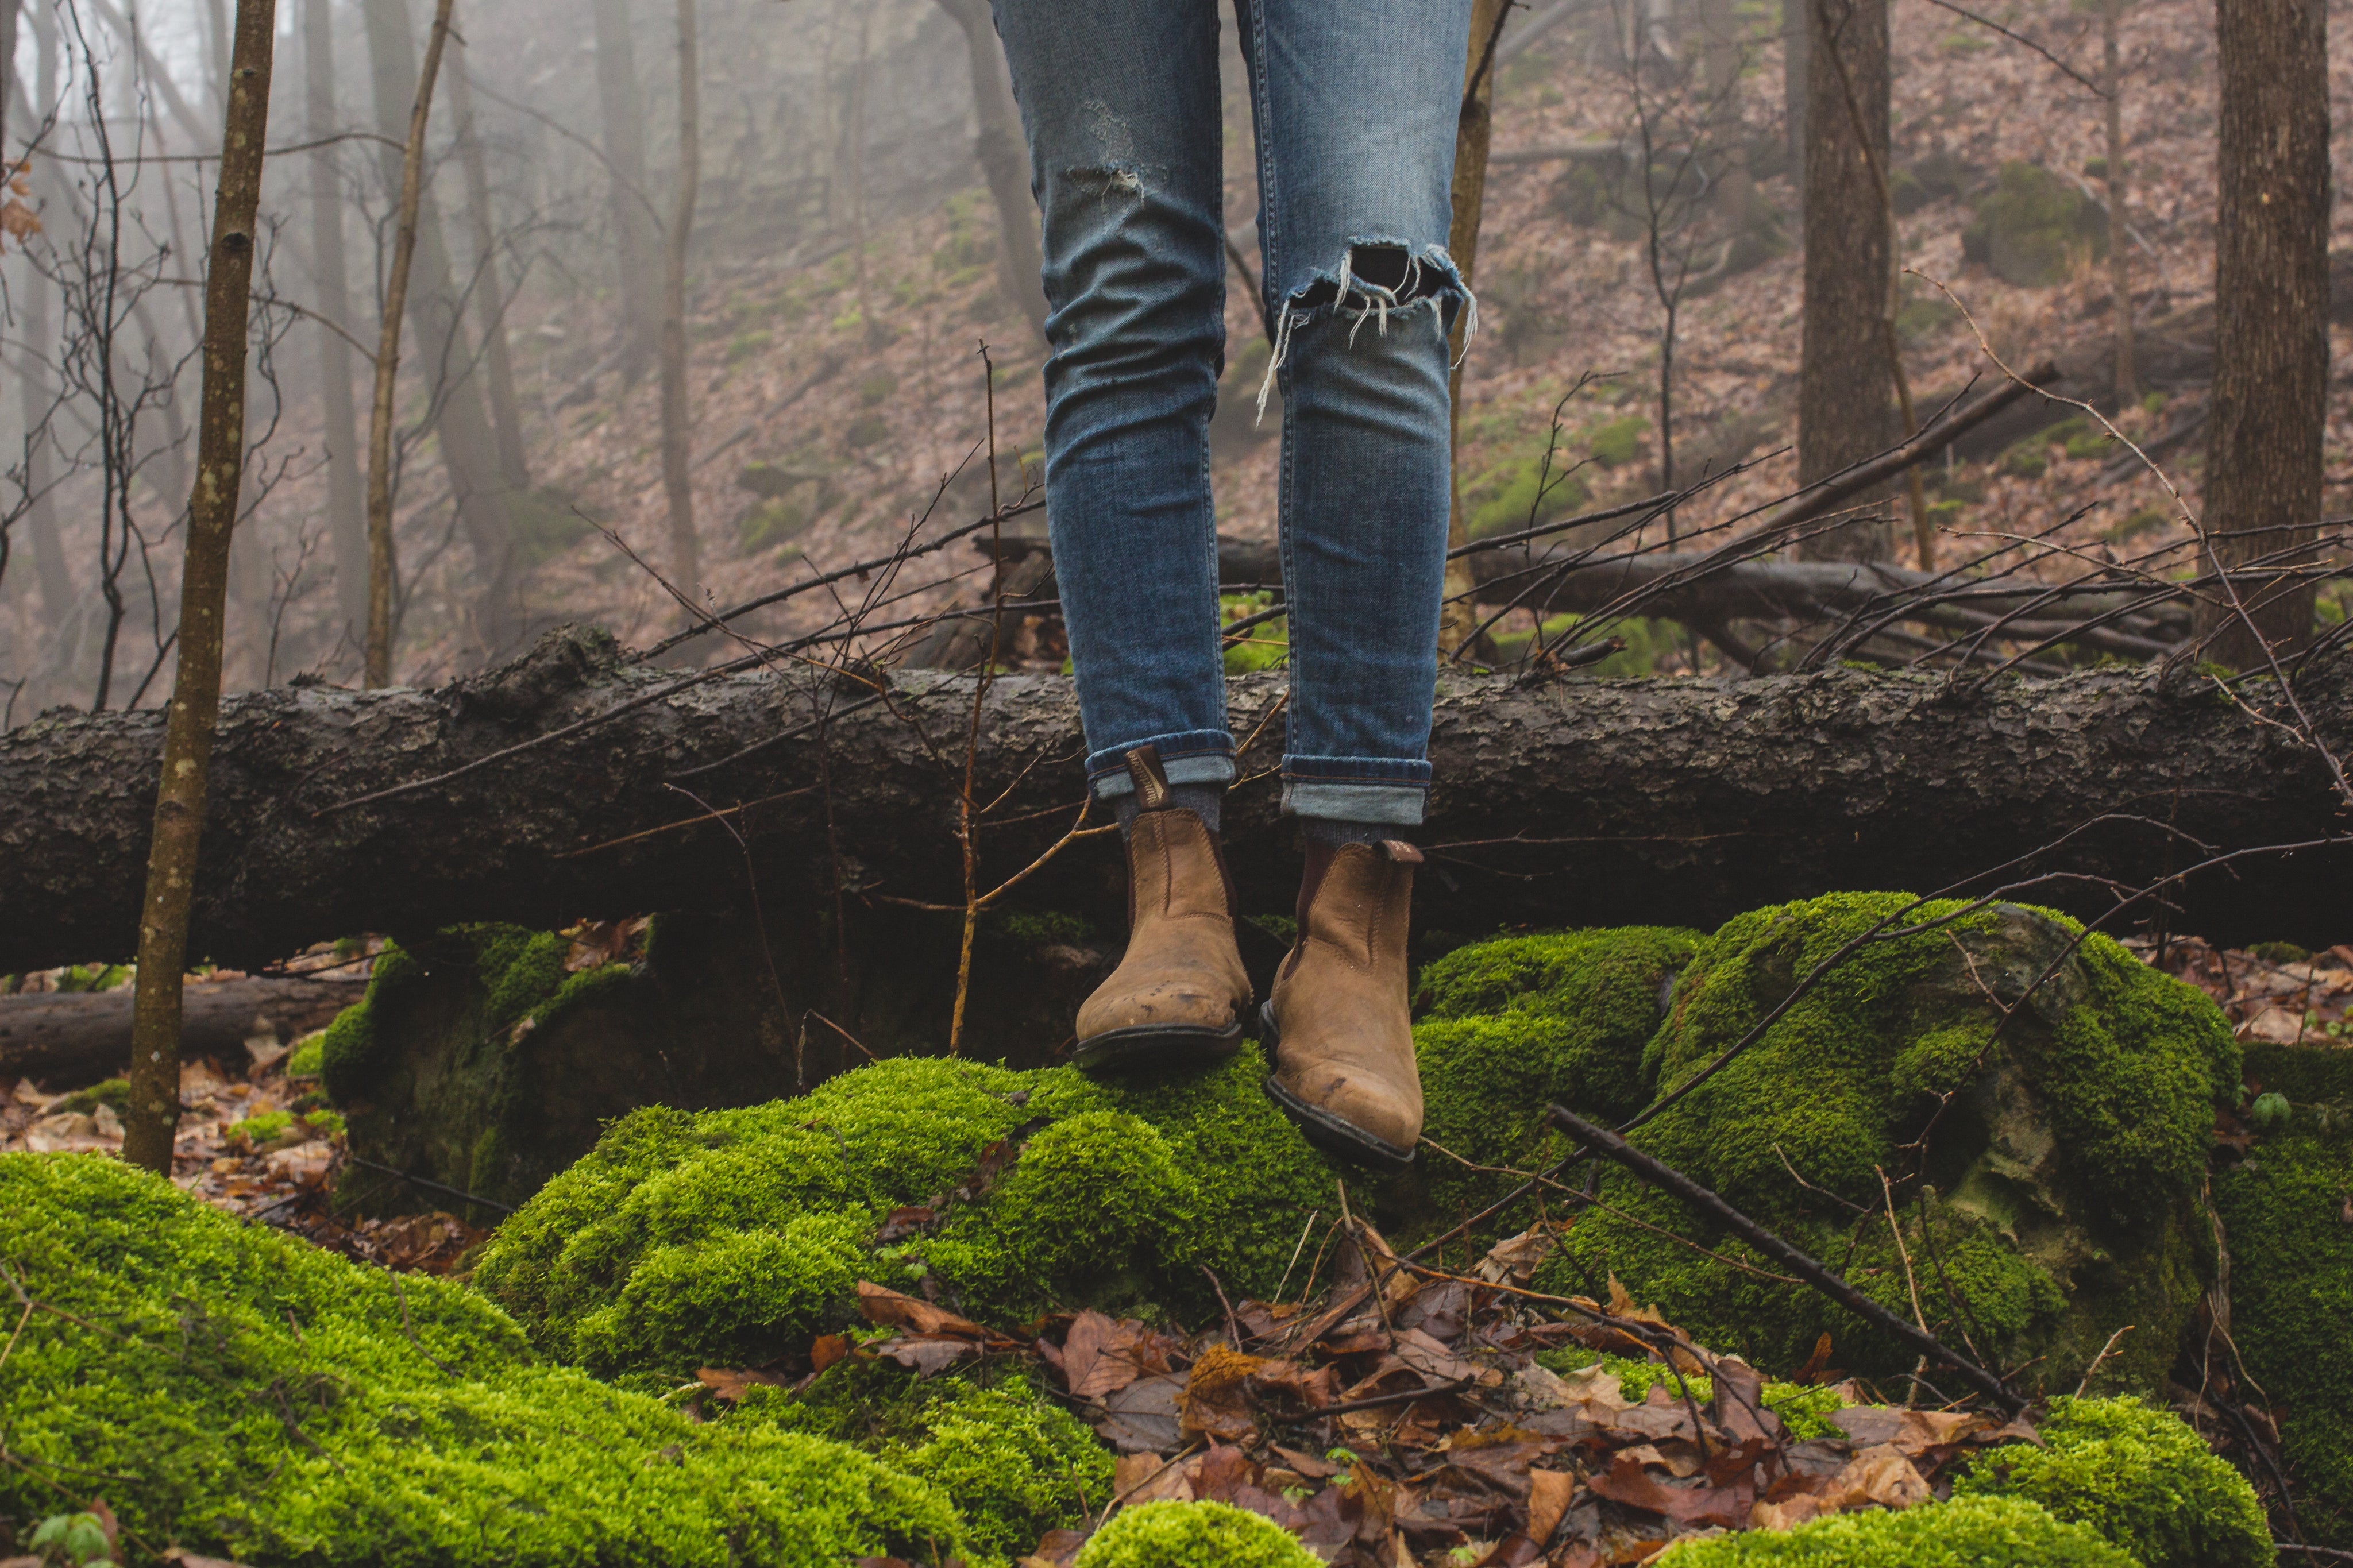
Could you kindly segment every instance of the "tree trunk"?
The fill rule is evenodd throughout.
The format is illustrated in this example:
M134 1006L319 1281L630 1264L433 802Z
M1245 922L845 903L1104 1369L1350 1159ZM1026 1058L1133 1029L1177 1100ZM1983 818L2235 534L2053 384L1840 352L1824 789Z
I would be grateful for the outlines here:
M685 327L685 274L700 182L700 70L695 0L678 0L680 164L674 204L665 237L660 356L661 460L677 590L695 601L702 595L702 576L692 507L690 419Z
M1788 161L1792 187L1802 195L1807 152L1807 109L1810 89L1808 67L1811 29L1812 0L1787 0L1783 7L1785 153Z
M1473 0L1467 39L1464 89L1458 114L1458 137L1451 179L1451 211L1448 247L1466 289L1472 286L1475 271L1492 129L1495 52L1508 11L1504 0ZM1461 474L1453 455L1459 451L1462 371L1469 322L1467 313L1456 322L1451 340L1453 363L1450 371L1450 507L1448 534L1450 550L1468 542L1468 521L1461 493ZM1478 620L1470 594L1472 585L1469 571L1461 561L1450 561L1445 579L1439 641L1441 653L1451 653L1475 634Z
M2137 397L2132 305L2126 205L2127 188L2121 105L2122 74L2119 31L2123 0L2103 0L2104 113L2106 147L2105 173L2108 215L2109 270L2115 343L2115 393L2119 405Z
M391 441L402 328L420 226L426 138L431 100L450 26L452 0L439 0L406 132L395 218L394 247L386 279L372 392L367 506L371 568L365 684L372 689L390 684L396 573L391 490Z
M364 483L359 467L351 347L341 331L315 326L329 480L329 529L343 639L349 647L364 650L368 631L369 546ZM344 332L353 330L343 231L344 202L334 148L322 146L309 153L311 247L318 310ZM303 0L301 19L305 53L306 138L320 141L342 129L338 112L332 0Z
M453 132L463 166L475 271L473 285L479 330L483 342L491 409L501 475L508 488L521 492L530 486L522 437L521 411L512 367L506 319L508 302L499 268L497 240L484 150L478 129L463 42L448 78L452 99Z
M1892 261L1887 216L1873 163L1883 171L1888 154L1890 77L1886 0L1808 0L1810 33L1804 191L1803 317L1799 406L1799 481L1810 484L1893 444L1898 435L1883 318ZM1890 554L1887 523L1869 516L1846 528L1814 535L1799 546L1800 553L1817 559L1879 560Z
M189 920L206 810L208 769L221 696L221 662L229 548L241 493L249 300L275 37L275 0L238 0L206 284L197 470L185 535L175 679L165 728L139 931L129 1106L122 1154L123 1161L170 1175L179 1108L179 1053Z
M593 0L598 96L612 212L623 338L620 367L626 382L636 383L656 353L659 337L659 262L646 160L644 116L630 32L629 0Z
M2033 868L2142 884L2187 868L2193 839L2226 849L2332 837L2337 847L2247 858L2186 881L2171 927L2220 939L2324 942L2343 936L2343 887L2353 863L2324 763L2295 737L2215 697L2210 685L2128 668L1977 685L1841 668L1736 682L1591 681L1519 689L1506 677L1444 679L1430 751L1438 772L1426 842L1441 866L1417 891L1423 930L1492 931L1499 922L1713 924L1742 910L1834 889L1938 889L2073 832ZM274 689L231 699L220 726L192 952L246 968L335 936L500 919L548 929L583 918L741 903L748 862L764 905L835 900L828 867L843 867L841 897L959 901L955 826L963 748L938 761L909 717L961 733L972 678L906 671L886 707L803 672L722 676L464 776L369 805L332 809L377 790L423 780L675 682L675 672L628 667L603 635L566 629L511 667L438 690ZM132 944L162 718L152 710L46 718L0 737L0 970L121 956ZM979 728L975 798L995 801L980 876L987 887L1028 864L1077 816L1083 747L1070 679L1021 675L991 683ZM1295 891L1295 854L1271 782L1230 793L1225 827L1245 911L1287 910ZM1092 840L1049 862L1021 890L1027 906L1121 916L1114 849ZM1285 687L1271 672L1229 684L1229 718L1249 778L1273 765L1282 731L1266 723ZM2316 657L2298 685L2327 745L2353 750L2353 653ZM2061 880L2012 895L2096 915L2111 906L2105 884Z
M122 1074L131 1058L134 993L126 988L97 993L47 993L0 996L0 1080L12 1085L28 1077L51 1092L79 1088ZM179 1054L182 1059L211 1055L232 1058L265 1020L284 1043L324 1026L343 1008L364 998L366 982L329 977L213 980L184 986Z
M35 442L26 455L26 488L33 497L26 517L34 567L42 594L44 622L51 637L63 638L76 608L74 589L49 489L54 480L48 443ZM17 353L20 394L28 429L47 417L58 394L47 367L58 351L52 308L53 284L37 270L28 268L22 287L23 340ZM37 48L35 102L24 107L27 119L48 114L57 103L58 45L55 24L45 7L37 7L34 17ZM47 174L37 167L34 175L37 201Z
M412 297L416 348L413 363L432 393L435 410L432 423L460 520L475 559L480 626L489 657L505 657L520 636L521 605L509 490L501 474L480 379L470 374L474 353L438 205L427 191L419 204ZM365 0L377 131L395 145L379 149L389 190L401 189L401 146L417 100L419 78L407 0Z
M987 0L937 0L965 35L973 89L976 127L975 152L999 216L999 290L1007 302L1018 308L1043 343L1048 307L1042 286L1042 253L1038 214L1026 142L1001 44Z
M2331 193L2326 8L2320 0L2216 0L2221 104L2219 132L2215 354L2203 525L2213 554L2227 564L2280 567L2309 563L2320 511L2329 353L2327 242ZM2302 643L2312 628L2315 588L2286 580L2241 594L2243 615L2226 606L2208 610L2200 629L2215 633L2209 656L2236 668L2256 668Z

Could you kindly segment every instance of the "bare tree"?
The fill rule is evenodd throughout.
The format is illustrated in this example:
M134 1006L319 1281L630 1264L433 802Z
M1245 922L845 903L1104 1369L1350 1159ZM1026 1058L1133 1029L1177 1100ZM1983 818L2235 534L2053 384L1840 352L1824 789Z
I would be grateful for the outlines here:
M367 504L370 557L368 626L365 657L367 686L374 688L389 684L393 637L393 599L396 572L392 518L392 432L401 329L420 226L426 137L431 99L449 30L453 0L439 0L412 105L403 158L394 245L385 288L371 408Z
M2121 104L2122 72L2119 35L2123 0L2102 0L2105 154L2105 178L2108 214L2108 260L2115 338L2115 393L2119 404L2135 397L2137 382L2126 206L2127 184Z
M630 30L629 0L593 0L597 88L619 283L619 363L625 381L635 383L657 352L659 338L658 264L647 170L644 115Z
M475 112L463 40L449 77L454 134L464 176L476 274L474 295L478 327L483 345L491 409L502 476L510 488L522 491L530 483L522 439L521 414L506 327L507 298L499 268L499 255L484 150Z
M1452 176L1449 251L1467 288L1472 284L1476 265L1492 130L1494 64L1503 28L1511 12L1507 0L1473 0L1467 41L1464 90L1458 112L1457 145ZM1456 323L1451 344L1453 363L1450 373L1450 550L1461 549L1468 541L1468 521L1461 493L1461 477L1452 457L1460 448L1462 362L1468 322ZM1458 558L1450 558L1440 631L1440 651L1452 652L1471 637L1477 621L1468 596L1471 582L1466 568Z
M1808 85L1804 185L1803 313L1799 403L1799 472L1800 483L1812 483L1893 444L1896 435L1890 358L1884 323L1892 272L1891 235L1883 183L1889 144L1890 67L1886 0L1809 0ZM1805 541L1800 552L1814 558L1871 560L1889 553L1884 523L1869 518Z
M274 42L275 0L238 0L207 284L199 458L184 555L178 664L167 724L141 922L132 1038L132 1089L123 1160L170 1175L179 1106L178 1066L182 984L214 732L218 713L228 553L241 492L246 438L245 398L249 290L258 243L255 219L259 196Z
M700 68L695 0L678 0L680 165L674 202L665 238L660 354L661 460L677 585L691 596L702 593L702 579L692 507L685 327L685 272L700 181Z
M2215 562L2233 568L2291 567L2309 560L2319 518L2329 364L2327 236L2331 194L2326 7L2322 0L2218 0L2216 11L2221 77L2215 292L2215 356L2204 526ZM2259 668L2310 635L2316 589L2308 578L2238 579L2226 601L2206 605L2200 630L2215 632L2211 657L2239 668Z
M1008 302L1018 308L1042 342L1048 307L1041 282L1042 251L1027 146L1003 51L987 0L937 0L965 35L976 125L975 152L999 216L999 290Z
M332 328L315 331L329 484L328 521L343 637L364 647L369 624L369 546L364 491L358 458L351 348L344 333L353 328L344 241L344 202L334 148L322 144L310 151L308 164L314 308ZM302 0L301 22L305 52L305 132L310 140L322 142L338 131L332 0Z

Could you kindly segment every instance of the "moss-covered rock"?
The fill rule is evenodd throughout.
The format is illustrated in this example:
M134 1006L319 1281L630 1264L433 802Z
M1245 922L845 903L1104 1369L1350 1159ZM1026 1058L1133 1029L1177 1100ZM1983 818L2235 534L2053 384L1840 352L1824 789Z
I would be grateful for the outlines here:
M1436 1143L1476 1165L1521 1166L1558 1157L1557 1136L1544 1124L1548 1105L1557 1100L1615 1121L1634 1113L1649 1097L1641 1068L1643 1050L1663 1017L1667 991L1703 940L1698 933L1664 928L1623 928L1504 938L1459 949L1423 967L1416 995L1425 1016L1414 1031L1427 1104L1426 1134ZM1469 1172L1441 1155L1427 1154L1426 1176L1438 1214L1481 1208L1508 1190L1511 1177Z
M1125 1509L1092 1537L1080 1552L1073 1568L1318 1568L1321 1560L1279 1526L1264 1517L1220 1502L1162 1500Z
M755 1385L731 1420L802 1433L855 1446L938 1489L966 1522L968 1541L983 1561L1018 1558L1052 1529L1083 1528L1111 1497L1114 1460L1083 1423L1035 1390L1026 1375L983 1363L967 1373L925 1380L886 1362L851 1359L835 1363L806 1391L795 1394Z
M1677 984L1671 1016L1646 1050L1647 1084L1666 1092L1755 1034L1730 1064L1641 1129L1636 1142L1849 1275L1865 1293L1907 1318L1914 1280L1933 1325L2005 1365L2033 1362L2028 1384L2069 1388L2116 1329L2137 1325L2109 1373L2130 1389L2157 1385L2211 1268L2211 1231L2198 1200L2215 1104L2236 1099L2240 1058L2221 1016L2202 994L2143 965L2116 943L2050 913L2007 905L1970 912L1890 894L1852 894L1759 910L1733 921L1703 946ZM1539 1280L1553 1289L1593 1290L1611 1272L1702 1340L1769 1367L1801 1363L1826 1331L1848 1370L1891 1376L1908 1369L1911 1353L1806 1288L1770 1279L1771 1265L1630 1176L1608 1173L1603 1196L1620 1212L1586 1215ZM1883 1217L1880 1175L1910 1172L1925 1135L1926 1179L1906 1201L1902 1257ZM1793 1002L1800 979L1858 938L1868 938ZM1661 1233L1671 1230L1731 1261L1708 1257Z
M2067 180L2029 162L2012 161L2001 165L1992 189L1976 204L1975 218L1962 235L1965 258L1984 263L2002 280L2027 288L2063 282L2077 261L2105 257L2107 239L2106 215L2100 204Z
M2133 1558L2084 1526L2062 1521L2033 1502L2013 1498L1970 1498L1918 1506L1907 1510L1842 1513L1782 1532L1753 1531L1703 1539L1673 1547L1659 1561L1662 1568L1762 1568L1770 1564L1803 1564L1810 1568L2138 1568Z
M56 1483L82 1498L94 1473L140 1553L171 1541L195 1552L259 1563L573 1568L582 1563L831 1568L849 1558L886 1553L929 1563L963 1549L966 1530L941 1487L838 1441L744 1423L696 1424L653 1399L615 1389L535 1356L515 1322L475 1292L444 1280L365 1268L206 1207L158 1178L97 1156L0 1154L0 1258L47 1310L29 1317L0 1372L10 1465L0 1468L0 1513L24 1521L57 1511Z
M2347 1193L2353 1193L2353 1139L2295 1131L2258 1141L2245 1160L2214 1178L2214 1200L2233 1260L2231 1279L2232 1331L2244 1367L2280 1417L2282 1448L2298 1487L2300 1519L2311 1541L2340 1549L2353 1548L2353 1226L2344 1219Z
M2003 1496L2029 1498L2062 1520L2085 1525L2131 1554L2145 1568L2268 1568L2277 1560L2264 1512L2247 1479L2211 1451L2201 1438L2176 1415L2127 1398L2088 1400L2061 1396L2036 1423L2042 1446L2010 1445L1986 1452L1955 1482L1955 1496Z
M1098 1084L1066 1068L1025 1072L938 1058L891 1059L835 1079L805 1097L765 1106L694 1114L648 1108L614 1125L591 1154L556 1178L501 1229L475 1275L554 1353L605 1373L760 1363L850 1321L857 1279L909 1288L926 1279L948 1303L1008 1322L1060 1303L1154 1311L1189 1310L1212 1303L1205 1266L1233 1292L1271 1291L1311 1211L1329 1207L1338 1168L1314 1151L1262 1095L1263 1059L1248 1049L1210 1073ZM916 1234L884 1244L877 1236L892 1211L978 1186ZM1018 1142L1018 1156L986 1184L976 1178Z

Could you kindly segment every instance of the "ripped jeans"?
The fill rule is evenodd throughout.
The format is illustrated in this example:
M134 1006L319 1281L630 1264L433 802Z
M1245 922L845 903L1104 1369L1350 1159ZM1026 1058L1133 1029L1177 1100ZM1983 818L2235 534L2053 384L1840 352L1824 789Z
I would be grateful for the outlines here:
M1410 826L1422 820L1450 501L1449 334L1458 310L1475 310L1445 247L1471 0L1235 0L1256 128L1264 305L1279 329L1270 374L1282 386L1281 526L1291 665L1282 805L1303 816ZM1128 748L1154 742L1174 784L1227 784L1236 776L1225 697L1208 432L1224 360L1225 246L1218 0L993 0L1028 135L1042 224L1048 337L1046 495L1057 579L1077 679L1092 788L1103 798L1133 788L1120 763Z

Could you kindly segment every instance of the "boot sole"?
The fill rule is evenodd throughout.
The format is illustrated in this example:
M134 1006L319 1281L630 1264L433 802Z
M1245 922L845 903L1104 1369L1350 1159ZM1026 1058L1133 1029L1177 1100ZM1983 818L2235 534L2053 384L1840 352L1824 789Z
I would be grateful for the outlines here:
M1404 1170L1413 1163L1417 1150L1411 1147L1401 1149L1303 1100L1283 1087L1271 1072L1262 1084L1266 1094L1298 1126L1309 1141L1333 1153L1394 1170ZM1279 1032L1271 1001L1261 1005L1260 1043L1271 1064L1276 1059L1279 1048Z
M1092 1073L1116 1073L1205 1065L1229 1058L1239 1049L1245 1033L1240 1019L1221 1031L1207 1026L1138 1025L1105 1031L1073 1046L1069 1060L1073 1067Z

